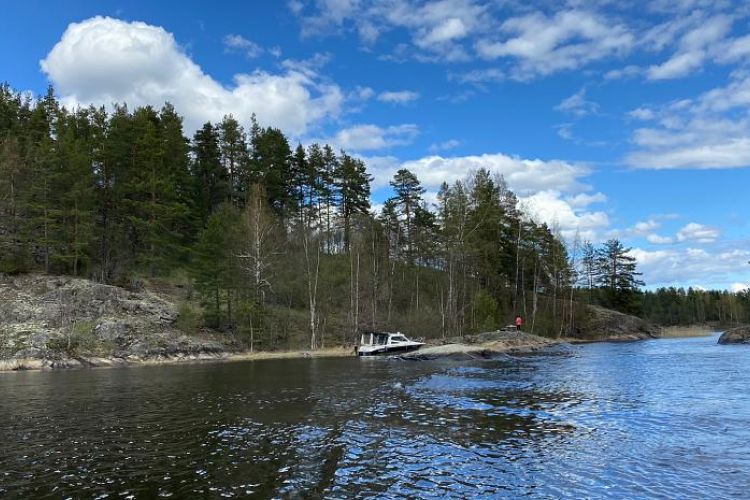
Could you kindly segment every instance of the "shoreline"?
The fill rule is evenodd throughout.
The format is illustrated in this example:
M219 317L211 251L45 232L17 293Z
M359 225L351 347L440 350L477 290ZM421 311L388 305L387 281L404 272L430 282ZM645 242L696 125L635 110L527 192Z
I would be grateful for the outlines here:
M719 332L723 331L706 325L695 325L693 326L679 326L663 327L661 333L660 338L679 338L702 337L707 337Z
M84 357L49 359L31 358L16 358L0 359L0 372L47 371L169 365L196 363L255 361L271 360L355 357L351 346L347 347L339 346L314 350L254 351L184 354L169 356L143 357L136 356L120 357ZM466 359L485 359L509 354L532 353L552 346L564 344L573 345L606 342L632 342L644 339L637 336L616 338L584 339L562 337L555 339L537 336L523 332L521 336L514 332L493 332L465 338L444 344L429 344L417 351L392 357L404 360ZM657 339L704 337L710 336L718 331L710 327L701 325L688 327L664 327Z
M110 357L84 357L51 359L29 358L18 358L0 359L0 373L35 371L53 371L79 369L90 369L170 365L197 363L253 361L290 359L331 358L353 356L351 348L336 347L320 349L315 351L304 350L240 352L229 352L213 354L201 354L179 355L167 357L142 357L131 356L126 358Z

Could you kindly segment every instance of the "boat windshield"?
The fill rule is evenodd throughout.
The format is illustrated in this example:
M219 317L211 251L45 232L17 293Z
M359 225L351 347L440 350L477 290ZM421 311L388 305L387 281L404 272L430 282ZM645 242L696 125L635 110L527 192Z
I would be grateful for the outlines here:
M391 341L394 342L407 342L408 340L407 338L402 335L396 335L391 337Z

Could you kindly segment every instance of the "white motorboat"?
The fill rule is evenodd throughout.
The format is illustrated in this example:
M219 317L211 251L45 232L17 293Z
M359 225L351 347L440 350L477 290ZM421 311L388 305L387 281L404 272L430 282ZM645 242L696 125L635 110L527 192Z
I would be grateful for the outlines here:
M410 340L406 336L399 332L394 333L384 332L364 332L361 336L360 342L356 351L358 356L369 356L402 353L419 349L425 343Z

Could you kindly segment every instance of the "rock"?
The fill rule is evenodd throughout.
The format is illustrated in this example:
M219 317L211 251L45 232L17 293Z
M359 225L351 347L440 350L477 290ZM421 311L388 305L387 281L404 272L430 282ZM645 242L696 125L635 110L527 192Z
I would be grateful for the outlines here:
M750 326L741 326L726 331L721 335L718 341L718 344L726 345L729 344L750 344Z
M625 314L598 306L588 306L586 319L579 325L571 337L577 339L588 341L628 341L658 338L660 334L660 328L649 323L635 316Z
M119 345L124 345L131 327L126 322L113 320L103 320L93 328L95 333L101 340L113 342Z
M230 340L215 341L209 334L186 335L175 327L179 309L174 304L155 294L143 289L134 291L77 278L28 274L16 276L0 275L0 371L12 369L54 369L117 365L152 359L214 358L223 356L235 349Z
M514 327L514 331L501 330L493 332L489 332L453 339L447 339L445 345L427 346L415 351L398 356L400 359L415 360L450 359L493 359L513 353L527 353L556 344L557 341L524 332L517 332Z

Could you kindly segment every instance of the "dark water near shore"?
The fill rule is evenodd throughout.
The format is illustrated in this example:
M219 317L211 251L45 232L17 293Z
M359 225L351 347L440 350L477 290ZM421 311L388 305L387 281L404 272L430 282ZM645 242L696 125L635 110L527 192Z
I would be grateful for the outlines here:
M593 344L560 349L541 355L482 362L410 362L351 358L245 362L43 373L0 373L0 498L66 498L241 497L381 497L684 498L750 498L750 346L717 346L715 338L672 339L624 344Z

